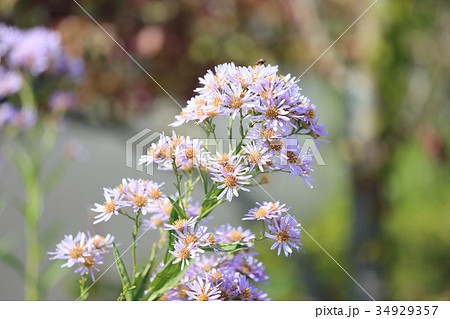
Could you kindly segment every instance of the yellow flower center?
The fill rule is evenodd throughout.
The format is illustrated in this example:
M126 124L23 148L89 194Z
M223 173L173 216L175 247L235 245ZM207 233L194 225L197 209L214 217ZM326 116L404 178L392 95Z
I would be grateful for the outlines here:
M78 246L75 246L70 252L70 258L74 259L78 259L78 258L82 257L84 250L82 247Z
M224 179L224 183L227 187L232 188L236 187L238 180L234 175L227 175Z
M190 250L186 247L182 248L178 253L178 257L183 260L191 258L190 257Z
M272 129L265 129L260 132L260 136L265 139L267 139L271 138L274 134L274 130Z
M277 241L284 243L288 241L290 238L290 236L287 230L281 230L277 235L276 237Z
M273 107L269 107L265 112L265 117L271 120L273 120L277 118L279 114L279 113L278 109L272 106Z
M134 203L137 207L142 207L146 205L147 203L147 199L146 197L135 194L134 195L133 201Z
M84 261L83 265L87 268L90 268L94 266L94 259L91 257L84 257Z
M287 151L288 162L291 164L297 164L298 160L298 159L297 155L293 152L291 151Z
M193 159L194 157L194 151L193 147L188 147L185 151L185 156L189 159Z
M274 150L275 151L280 151L282 147L282 143L281 139L275 139L271 141L270 140L269 145L270 149Z
M151 189L149 193L151 197L157 199L161 197L162 196L162 192L158 189Z
M233 109L239 109L243 104L243 100L239 97L234 97L231 102L230 107Z
M183 240L183 243L186 245L188 245L192 243L197 243L198 241L198 237L193 233L189 232L185 237Z
M244 235L238 230L233 230L229 232L228 235L233 241L238 241L244 238Z
M109 202L105 202L104 204L104 207L105 213L109 214L114 212L116 207L116 203L113 201Z
M248 288L244 288L242 291L242 298L246 300L250 299L252 296L251 290Z
M268 213L268 212L267 208L263 207L261 207L254 212L255 217L260 218L261 218L265 217Z
M257 151L253 151L253 152L249 154L249 161L253 164L258 164L262 157L262 155L261 153Z
M175 227L178 230L182 230L187 223L187 220L185 219L179 219L173 222L174 229Z
M316 114L315 110L311 110L313 109L309 110L306 112L307 117L311 119L312 119L314 118Z

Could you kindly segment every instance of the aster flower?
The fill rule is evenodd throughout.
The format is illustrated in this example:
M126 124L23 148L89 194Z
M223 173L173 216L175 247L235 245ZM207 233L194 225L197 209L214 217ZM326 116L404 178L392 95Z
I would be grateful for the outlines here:
M293 124L288 116L289 112L288 109L288 105L285 104L285 100L281 100L281 101L272 99L268 100L262 100L260 104L256 104L255 107L256 110L262 114L253 117L253 121L261 121L265 126L273 128L275 132L280 129L284 131L288 129L289 125L291 128Z
M72 91L56 91L51 94L48 101L49 106L50 110L55 111L53 112L63 113L67 111L75 108L77 104L77 99L75 95Z
M267 148L261 145L257 145L253 142L252 142L242 147L244 154L246 154L246 159L249 165L250 169L255 169L253 168L258 167L261 172L264 172L264 166L271 162L272 154Z
M198 247L197 247L192 244L188 245L178 242L177 241L174 245L174 250L168 252L171 254L175 257L173 264L180 262L181 262L181 269L183 269L185 265L189 265L189 260L196 257L200 253L204 253L204 251Z
M2 99L7 96L17 93L22 87L23 83L22 76L18 73L14 71L7 70L1 66L0 67L0 99Z
M172 224L165 224L163 228L165 230L174 230L178 232L182 232L184 229L189 228L193 226L197 223L197 217L192 217L188 219L179 219L175 220Z
M197 277L196 281L186 283L187 287L190 288L186 292L189 297L193 300L202 301L207 301L216 300L220 297L220 293L219 289L210 282L210 281L202 279L201 277Z
M236 278L236 283L238 294L238 298L241 300L248 301L253 300L253 299L257 292L257 288L253 285L250 282L246 276L242 275L238 275L237 280Z
M245 111L250 110L253 106L254 102L253 101L253 95L248 91L244 91L242 85L237 81L233 81L223 88L223 103L227 109L226 114L230 115L234 119L237 114L241 111Z
M276 131L272 128L271 127L267 127L259 123L257 123L251 127L247 135L247 138L251 140L255 140L258 144L266 143L274 139L279 139L283 137L283 135L279 134L281 133Z
M165 214L154 214L151 218L142 220L142 224L141 226L145 229L155 229L163 227L164 223L166 223L170 220L170 216Z
M8 64L13 67L17 67L29 70L35 76L47 71L54 72L62 71L66 69L68 58L65 54L63 49L61 37L59 33L42 27L36 27L31 29L22 31L21 32L20 40L16 41L8 53Z
M88 237L87 244L90 248L89 249L97 253L104 253L108 252L107 248L112 248L113 246L112 244L115 238L115 237L110 234L105 235L107 236L95 235L91 237L89 233L88 232L89 239Z
M251 175L246 175L248 172L248 168L245 168L241 165L237 165L236 167L228 166L230 167L218 168L219 172L212 173L213 177L211 179L219 183L217 187L219 189L223 189L223 191L219 194L218 199L220 199L225 196L230 202L233 196L239 197L238 190L250 191L242 185L251 184L247 180L251 178Z
M175 154L176 162L177 166L181 166L192 167L196 166L201 163L204 156L205 151L202 147L202 142L198 139L192 139L192 141L190 137L187 137L184 142L176 147Z
M83 257L83 261L79 263L76 263L80 266L75 270L75 273L80 273L80 275L84 275L88 273L91 277L92 281L95 281L94 270L98 272L101 270L96 267L99 265L103 264L102 257L101 255L93 254L91 254L91 255Z
M124 191L125 197L123 201L124 206L131 206L135 214L139 211L144 215L150 212L149 205L153 202L155 197L159 198L163 195L159 189L160 185L149 181L137 180L130 180L126 188L124 186ZM154 197L150 196L151 192Z
M247 277L255 282L260 283L266 283L267 279L269 278L265 271L265 267L263 263L253 256L242 253L237 253L233 258L233 259L225 264L226 269L229 271L237 272Z
M57 244L55 252L49 252L47 253L54 256L49 259L51 260L58 259L68 260L60 267L67 267L69 268L78 263L84 262L84 257L90 255L88 248L86 235L82 232L78 232L76 236L70 235L65 235L65 238L61 242Z
M264 234L268 238L276 240L276 241L271 248L272 250L278 248L277 254L280 255L282 249L286 257L293 253L292 248L296 249L298 251L302 245L300 242L300 232L299 225L295 219L291 215L286 215L286 216L275 219L268 225L269 231Z
M207 233L207 226L199 226L197 230L195 230L195 225L190 225L192 226L185 227L181 230L177 230L174 236L179 242L187 246L189 245L196 246L208 246L208 238L210 234Z
M14 107L11 103L7 102L3 102L5 103L0 103L0 128L10 123L13 119L16 113L16 111Z
M107 221L114 215L118 215L120 210L122 206L121 197L120 193L116 192L113 196L105 192L104 197L105 197L105 201L103 205L96 203L94 208L91 209L91 211L100 213L93 218L95 218L94 225L103 221Z
M291 173L292 178L297 175L302 177L306 184L311 188L313 188L311 181L312 179L310 173L314 171L311 167L314 163L311 158L311 154L303 154L301 148L294 147L293 149L288 149L281 153L281 156L283 160L279 167L284 170L286 170Z
M248 246L252 246L251 242L255 240L255 235L248 229L244 230L241 226L237 227L234 227L229 224L220 226L215 232L216 238L218 243L229 243L238 242L244 244Z
M283 213L288 211L290 209L285 208L285 204L280 205L280 201L276 202L263 202L262 204L257 202L258 207L250 209L243 219L244 220L261 220L268 221L275 217L280 217Z

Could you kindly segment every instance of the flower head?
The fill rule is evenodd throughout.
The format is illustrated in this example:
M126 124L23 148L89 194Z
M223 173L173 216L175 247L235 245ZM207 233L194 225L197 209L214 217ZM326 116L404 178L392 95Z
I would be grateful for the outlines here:
M276 242L272 245L271 250L278 248L278 255L283 251L286 257L293 253L292 248L296 249L298 251L302 245L300 242L300 232L299 225L295 219L291 215L286 215L286 216L275 219L268 225L269 231L264 234L268 238L276 240Z
M203 301L207 301L216 300L220 297L220 290L209 281L198 276L196 280L187 283L186 286L190 289L185 291L191 300Z

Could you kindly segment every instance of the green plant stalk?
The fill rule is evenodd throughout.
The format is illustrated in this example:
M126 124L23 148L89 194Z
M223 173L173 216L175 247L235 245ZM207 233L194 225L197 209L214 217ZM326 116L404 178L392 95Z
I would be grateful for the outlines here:
M88 273L84 274L79 281L80 295L79 301L86 301L88 297L89 293L88 292L89 287L86 287L86 283L88 279Z
M40 192L37 175L33 174L32 178L27 178L26 189L25 220L26 254L25 277L25 300L39 300L39 273L40 255L39 226L39 220L41 208L42 196Z
M135 276L137 268L137 265L136 250L137 245L136 241L138 232L140 226L140 222L139 217L140 217L141 209L139 209L136 214L135 223L133 230L132 236L133 240L131 249L132 249L133 269L133 282L135 277Z

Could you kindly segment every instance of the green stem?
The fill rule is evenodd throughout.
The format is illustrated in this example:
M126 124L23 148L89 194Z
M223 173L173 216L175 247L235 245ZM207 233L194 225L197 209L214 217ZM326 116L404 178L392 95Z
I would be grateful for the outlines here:
M33 178L27 178L26 191L25 218L26 254L25 278L25 300L39 300L39 291L38 287L39 275L40 253L39 238L38 231L40 210L41 208L41 198L37 176L33 176Z
M85 273L87 274L83 275L79 281L80 294L79 301L86 301L88 297L89 293L88 292L89 287L86 287L86 283L88 280L89 273Z
M232 134L233 124L233 120L231 116L230 116L229 120L228 131L229 147L229 151L232 151L232 140L233 132Z
M132 248L133 269L133 284L134 282L135 276L137 268L137 265L136 250L137 245L136 241L138 232L140 226L140 222L139 218L141 211L141 209L139 209L136 214L135 223L134 227L133 228L132 239L133 237Z

